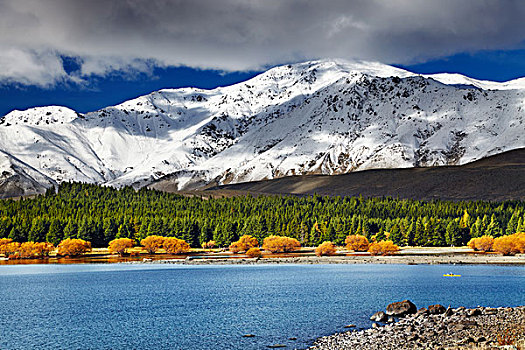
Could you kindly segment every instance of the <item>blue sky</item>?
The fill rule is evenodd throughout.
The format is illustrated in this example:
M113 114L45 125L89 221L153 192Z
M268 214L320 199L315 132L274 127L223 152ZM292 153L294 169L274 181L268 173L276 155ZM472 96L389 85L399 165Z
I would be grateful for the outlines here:
M321 58L336 58L378 61L421 73L454 72L480 79L503 81L525 76L525 2L518 0L498 1L458 0L330 0L324 1L302 0L268 0L256 2L248 0L136 0L132 1L110 0L0 0L0 116L12 110L45 105L64 105L81 112L91 111L163 88L193 87L212 88L245 80L272 66Z

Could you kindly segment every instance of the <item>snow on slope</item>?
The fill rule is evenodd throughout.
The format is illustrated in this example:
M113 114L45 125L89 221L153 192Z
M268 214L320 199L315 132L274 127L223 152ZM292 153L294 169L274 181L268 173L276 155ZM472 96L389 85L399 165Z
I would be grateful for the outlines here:
M162 178L180 189L196 188L211 183L226 183L265 179L288 175L316 173L331 174L375 168L405 167L462 164L511 149L525 147L524 125L525 82L521 79L505 83L480 81L458 75L444 74L424 76L377 63L324 60L277 67L239 84L210 90L192 89L165 89L110 107L82 115L64 107L44 107L12 112L0 120L0 149L4 158L18 162L15 170L7 162L0 162L0 169L19 174L24 171L44 188L63 181L85 181L115 186L130 185L140 187Z

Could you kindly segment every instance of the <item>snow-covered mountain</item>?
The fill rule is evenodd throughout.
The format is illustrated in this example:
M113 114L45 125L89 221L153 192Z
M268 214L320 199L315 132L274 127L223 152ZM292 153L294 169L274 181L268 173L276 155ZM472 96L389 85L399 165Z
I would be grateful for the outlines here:
M310 173L335 174L374 168L397 168L462 164L505 151L525 146L525 78L503 83L481 81L455 74L420 75L378 63L323 60L276 67L245 82L211 90L189 88L161 90L96 112L81 114L65 107L50 106L10 112L0 120L0 187L15 182L20 194L33 194L63 181L80 181L118 186L129 185L141 187L162 178L182 190L213 184L231 183Z

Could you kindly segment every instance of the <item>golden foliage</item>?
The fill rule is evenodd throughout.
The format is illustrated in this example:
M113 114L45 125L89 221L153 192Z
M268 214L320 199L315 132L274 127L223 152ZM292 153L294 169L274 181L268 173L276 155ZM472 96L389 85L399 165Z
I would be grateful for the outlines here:
M13 243L12 239L5 238L1 238L3 239L0 239L0 254L2 254L6 256L8 256L10 252L10 244Z
M190 245L185 241L184 240L173 237L168 237L164 239L164 241L163 246L167 253L172 254L178 254L185 253L189 251L190 251Z
M380 241L379 243L375 242L371 244L370 245L368 251L371 255L392 255L399 251L399 247L396 245L391 241Z
M476 251L481 251L485 252L492 251L493 248L494 238L491 236L486 235L481 237L476 238L472 238L468 243L467 245L472 249Z
M525 232L519 232L515 234L514 234L516 241L516 246L520 253L525 253Z
M48 242L36 242L34 248L34 254L37 256L41 257L48 256L51 251L55 250L55 248L53 244Z
M23 258L42 257L47 256L50 252L54 250L53 244L46 242L23 242L19 247L18 251L19 257Z
M162 248L164 243L165 237L154 235L145 238L140 241L141 245L151 254L155 253Z
M356 252L364 252L368 250L369 246L369 242L367 238L365 236L361 235L350 235L346 237L345 241L347 248L347 249L352 250Z
M73 239L69 238L62 241L58 246L58 254L64 256L75 256L83 254L87 252L91 251L91 243L87 241L80 239Z
M251 258L258 258L262 257L262 253L260 249L256 247L252 247L254 248L251 248L246 251L246 255Z
M202 246L203 249L211 249L215 247L216 245L216 241L212 240L209 241L202 244Z
M128 248L132 248L134 244L134 240L127 238L118 238L120 239L115 239L109 242L109 244L108 249L110 253L116 253L120 255L121 256L123 256Z
M298 240L292 238L272 235L264 239L263 244L263 249L267 250L273 253L282 252L290 252L299 249L301 245Z
M331 255L335 254L336 250L336 249L332 242L328 241L326 241L321 244L315 249L315 254L318 256Z
M257 239L250 235L242 235L239 240L233 243L229 246L229 250L233 253L237 253L249 250L250 248L257 247L259 244L257 240Z
M494 241L492 249L495 251L504 255L514 255L518 253L525 253L525 233L520 232L512 235L504 236L496 238Z

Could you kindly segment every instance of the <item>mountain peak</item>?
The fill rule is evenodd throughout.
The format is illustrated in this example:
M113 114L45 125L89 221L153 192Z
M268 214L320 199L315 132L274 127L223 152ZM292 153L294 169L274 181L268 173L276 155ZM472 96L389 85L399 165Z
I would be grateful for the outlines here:
M23 110L14 110L3 117L0 121L0 125L8 126L9 125L36 125L34 126L44 125L61 124L68 123L82 115L67 107L61 106L45 106L43 107L36 107Z
M189 189L215 184L222 184L306 174L339 174L368 169L399 168L464 164L490 155L525 146L525 120L522 108L522 91L510 87L519 87L522 81L499 83L484 82L458 75L421 75L375 62L335 60L312 61L275 67L251 79L234 85L208 90L190 88L162 90L84 115L65 107L52 106L12 112L3 118L0 130L0 149L20 165L9 169L10 178L25 171L35 180L37 171L41 178L56 181L81 181L117 186L130 185L141 187L162 179L176 189ZM84 122L73 122L80 117Z

